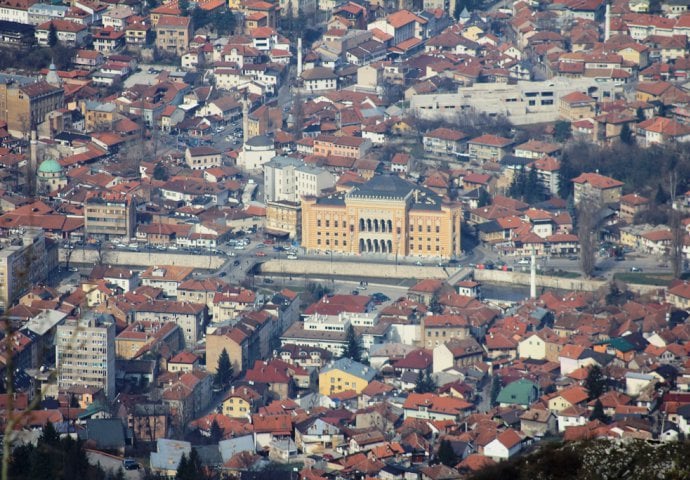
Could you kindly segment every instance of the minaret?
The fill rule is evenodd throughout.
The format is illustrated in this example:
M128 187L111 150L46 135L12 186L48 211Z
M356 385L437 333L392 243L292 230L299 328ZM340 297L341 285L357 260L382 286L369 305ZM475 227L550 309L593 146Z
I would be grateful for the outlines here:
M531 259L530 282L530 298L535 299L537 295L536 288L536 256L534 251L532 251Z
M605 17L605 24L604 29L605 27L604 36L604 41L606 42L609 40L610 36L611 20L610 3L606 2Z
M62 87L62 81L58 75L56 66L52 60L51 62L48 73L46 76L46 82L51 85L58 87Z
M37 134L36 130L31 130L30 137L30 149L29 153L30 157L29 160L30 164L30 168L35 172L37 168L38 162L38 147Z
M302 38L300 37L297 41L297 77L300 78L303 70L303 61L302 42Z

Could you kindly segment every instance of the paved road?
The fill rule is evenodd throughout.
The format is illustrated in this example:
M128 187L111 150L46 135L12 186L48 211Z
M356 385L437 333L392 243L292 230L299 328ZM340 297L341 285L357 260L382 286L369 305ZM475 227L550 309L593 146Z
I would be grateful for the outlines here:
M99 452L88 450L87 453L87 458L90 463L94 465L100 463L101 467L105 469L106 472L114 474L116 473L122 465L122 458L115 457ZM144 474L143 468L138 470L124 470L126 480L143 480Z

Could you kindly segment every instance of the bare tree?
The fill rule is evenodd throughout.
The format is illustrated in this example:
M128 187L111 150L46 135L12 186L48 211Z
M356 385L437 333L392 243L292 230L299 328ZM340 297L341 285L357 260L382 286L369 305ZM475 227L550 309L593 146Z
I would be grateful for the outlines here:
M580 248L580 263L583 274L587 277L591 277L594 271L596 262L596 250L599 233L599 214L601 210L601 206L597 200L586 197L580 200L576 210L577 230Z
M294 136L296 142L302 138L302 133L304 126L304 111L303 98L301 94L298 90L293 97L293 102L291 116L292 114L292 132Z
M669 260L671 264L672 271L674 278L680 278L683 271L683 252L685 233L682 222L682 217L681 213L675 210L671 210L669 217L669 226L671 230L671 242L669 252Z

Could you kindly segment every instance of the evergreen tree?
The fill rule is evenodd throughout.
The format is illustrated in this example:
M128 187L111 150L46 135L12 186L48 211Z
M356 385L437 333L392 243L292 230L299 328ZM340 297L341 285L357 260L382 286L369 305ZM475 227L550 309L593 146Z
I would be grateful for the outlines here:
M598 398L607 390L606 380L601 369L598 365L593 365L589 370L586 378L584 382L584 386L588 393L590 399Z
M415 390L414 388L415 393L425 393L424 376L423 370L419 370L417 376L415 384Z
M52 458L49 453L45 452L43 448L37 448L32 451L28 473L31 480L53 480L55 477Z
M153 176L154 180L167 181L169 177L167 170L163 164L159 162L155 166L153 172Z
M572 135L571 123L566 121L557 121L554 126L554 137L556 141L560 142L564 142L569 139Z
M588 420L598 420L604 423L608 423L610 419L607 415L605 415L602 402L598 398L594 406L593 410Z
M357 362L361 361L362 353L362 347L360 338L357 335L352 324L348 328L346 337L347 343L344 351L342 357L345 358L349 358Z
M636 110L636 119L638 123L644 121L646 118L643 109L640 107L639 106Z
M455 453L449 440L443 439L440 444L438 451L438 460L444 465L449 467L453 467L459 462L459 458Z
M428 393L432 392L436 390L437 386L435 381L431 375L431 371L429 368L424 372L420 369L417 376L414 392L417 393Z
M479 190L478 203L477 201L478 207L482 207L486 206L490 204L492 200L491 196L485 189L481 188Z
M125 480L125 476L124 471L121 466L113 476L113 480Z
M658 187L655 196L655 203L658 205L662 205L666 203L669 199L670 198L661 185L662 184L658 184Z
M71 394L70 397L70 407L73 408L80 408L80 405L78 400L74 394Z
M203 471L200 458L196 449L192 448L189 457L183 454L178 467L175 480L202 480L206 477Z
M49 47L51 47L51 48L56 46L58 42L57 30L52 21L49 28L49 30L47 42Z
M622 128L621 129L620 138L621 142L627 145L632 145L635 143L635 139L633 135L633 133L631 129L627 123L624 123Z
M544 199L543 186L537 172L536 168L530 168L526 180L525 190L522 195L527 203L531 203L543 200Z
M52 422L47 422L43 429L38 441L39 447L43 446L58 447L60 443L59 433L56 431Z
M214 378L214 385L220 388L225 388L229 385L232 378L233 372L233 368L227 350L224 348L219 357L218 362L217 371Z
M223 431L217 421L214 419L211 425L210 432L211 443L213 444L217 444L219 442L223 439Z
M497 398L502 388L501 378L497 375L493 375L492 384L490 394L491 407L495 405L497 401Z
M178 3L178 7L180 8L182 17L183 16L188 16L189 12L190 3L189 0L179 0Z

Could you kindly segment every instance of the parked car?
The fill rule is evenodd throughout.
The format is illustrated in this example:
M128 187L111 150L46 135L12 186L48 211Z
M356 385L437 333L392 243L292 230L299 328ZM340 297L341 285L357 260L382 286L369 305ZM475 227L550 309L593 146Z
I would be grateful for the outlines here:
M235 260L233 263L233 266L237 266L236 267L240 265L240 261L239 260Z
M265 257L268 255L263 251L257 251L255 254L255 256L260 257Z
M296 260L298 258L297 255L293 254L291 254L287 256L287 259L294 260Z
M140 467L138 463L133 459L129 458L125 458L122 462L123 468L126 470L138 470Z
M643 270L643 269L639 267L634 266L629 268L630 272L642 272Z

